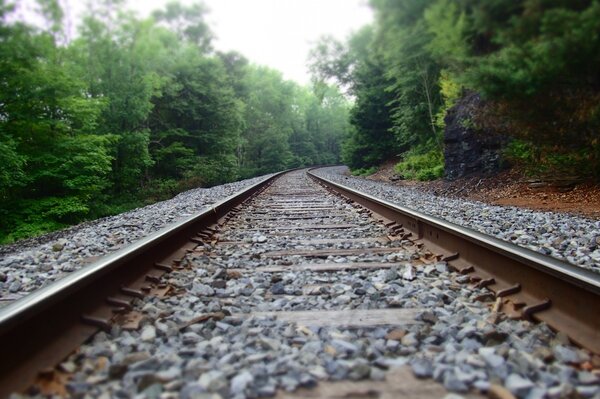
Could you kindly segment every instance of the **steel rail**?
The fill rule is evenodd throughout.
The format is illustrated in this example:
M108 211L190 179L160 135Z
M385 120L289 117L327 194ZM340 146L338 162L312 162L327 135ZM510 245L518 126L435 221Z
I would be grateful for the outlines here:
M110 321L117 315L114 303L127 305L127 301L147 294L147 273L162 274L168 271L168 263L176 262L186 254L185 245L190 246L190 239L203 229L215 223L238 205L265 189L284 171L264 179L185 219L167 226L159 231L124 248L103 257L96 262L87 266L0 309L0 365L0 397L7 397L11 392L20 391L29 387L41 371L51 369L99 330L110 328ZM112 305L107 307L106 299L119 297Z
M307 174L325 187L355 202L393 222L395 230L417 243L421 242L433 252L441 255L453 269L471 276L471 281L492 291L505 311L513 317L530 318L545 322L553 329L564 332L576 343L600 355L600 274L573 265L436 217L389 202L312 173L312 168Z

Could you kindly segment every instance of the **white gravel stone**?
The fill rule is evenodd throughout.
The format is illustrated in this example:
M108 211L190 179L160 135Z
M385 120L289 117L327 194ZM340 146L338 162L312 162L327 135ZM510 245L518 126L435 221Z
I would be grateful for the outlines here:
M156 330L154 326L148 325L144 327L140 335L140 339L145 342L149 342L153 341L156 337Z

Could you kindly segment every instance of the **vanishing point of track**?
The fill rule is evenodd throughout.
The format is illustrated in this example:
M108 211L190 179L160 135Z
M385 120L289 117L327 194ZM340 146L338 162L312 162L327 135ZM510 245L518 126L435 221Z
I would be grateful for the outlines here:
M511 317L543 321L553 328L566 334L575 342L595 353L600 353L600 317L593 317L600 307L600 280L599 275L436 218L394 205L304 171L295 171L275 175L225 200L206 211L104 258L97 262L0 310L0 355L3 361L0 367L0 397L27 387L41 374L52 368L98 331L111 329L114 324L135 328L139 317L134 310L134 300L150 296L173 296L173 286L167 282L170 272L192 267L187 258L258 244L273 243L268 249L226 267L228 274L269 273L275 275L291 270L328 273L332 277L336 272L403 268L409 263L408 275L428 263L442 261L455 272L465 276L461 281L488 290L495 310L500 310ZM321 323L367 326L405 322L415 315L410 309L362 309L349 312L320 309L306 309L298 312L280 312L276 316L294 322L319 319ZM306 295L326 294L328 284L306 286ZM391 261L387 255L404 252L404 262ZM345 262L328 262L323 259L345 256ZM225 276L214 288L224 288L227 284ZM368 259L353 260L357 255L366 255Z

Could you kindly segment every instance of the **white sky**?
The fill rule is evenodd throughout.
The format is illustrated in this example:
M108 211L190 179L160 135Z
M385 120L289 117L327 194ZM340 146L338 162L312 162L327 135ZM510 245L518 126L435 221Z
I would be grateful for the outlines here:
M210 0L206 2L212 11L208 18L217 36L216 46L221 49L230 50L235 49L246 55L253 62L268 65L283 72L285 77L306 84L309 80L306 63L309 50L319 37L325 34L329 34L343 40L351 33L371 21L372 12L364 0Z
M371 21L373 17L366 0L203 0L210 10L207 18L213 32L217 38L214 44L217 49L225 51L236 50L245 55L251 62L269 66L281 71L286 79L291 79L303 84L309 82L309 76L306 64L309 50L319 37L326 34L342 39ZM128 0L129 7L145 17L153 10L161 8L168 0ZM61 0L61 5L68 6L67 15L72 19L71 26L77 25L77 16L83 11L85 2L81 0ZM22 5L31 4L33 0L16 0ZM194 0L181 0L181 3L190 4ZM28 11L22 11L26 16Z

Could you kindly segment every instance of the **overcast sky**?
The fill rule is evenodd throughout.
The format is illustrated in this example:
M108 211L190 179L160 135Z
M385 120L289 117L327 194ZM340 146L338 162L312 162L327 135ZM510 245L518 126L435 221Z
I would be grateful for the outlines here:
M295 80L300 83L309 83L309 77L306 65L307 55L314 42L322 35L329 34L339 39L345 39L351 32L355 31L372 20L372 13L365 0L204 0L211 11L207 18L217 39L214 46L220 50L237 50L246 56L252 62L269 66L283 72L285 78ZM148 16L150 12L163 6L168 0L128 0L129 7L135 10L142 16ZM72 20L71 26L77 25L77 16L83 11L86 0L60 0L63 6L68 7L67 14ZM28 15L26 8L35 0L17 0L21 5L23 15ZM194 0L181 0L182 3L190 4Z
M207 4L212 10L209 20L218 38L217 47L225 49L236 49L243 53L254 62L271 66L283 72L285 77L303 83L309 80L306 65L307 54L315 41L324 34L330 34L340 39L344 39L351 33L371 21L372 13L365 0L208 0Z

